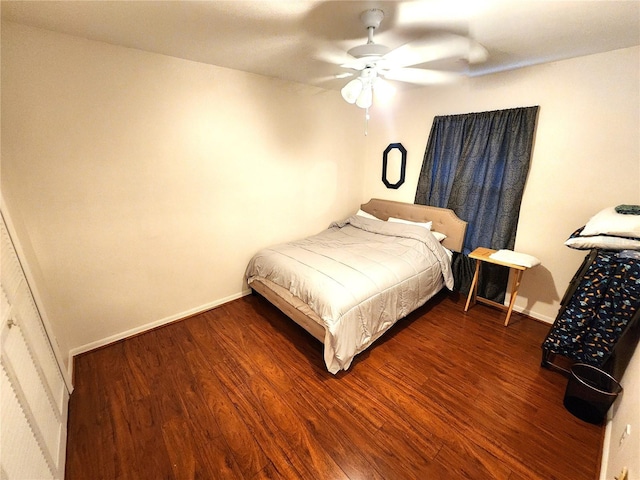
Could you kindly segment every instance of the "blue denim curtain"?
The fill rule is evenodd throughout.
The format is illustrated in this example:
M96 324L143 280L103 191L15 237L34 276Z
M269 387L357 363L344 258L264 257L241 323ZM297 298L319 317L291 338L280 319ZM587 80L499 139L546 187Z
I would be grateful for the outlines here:
M513 249L522 196L528 172L533 143L538 106L468 114L435 117L432 126L424 158L414 203L450 208L461 218L469 222L462 255L455 255L453 264L457 290L468 292L475 264L467 255L476 248L481 246L496 249ZM479 295L499 302L503 302L509 270L499 267L484 269L483 281L479 287Z

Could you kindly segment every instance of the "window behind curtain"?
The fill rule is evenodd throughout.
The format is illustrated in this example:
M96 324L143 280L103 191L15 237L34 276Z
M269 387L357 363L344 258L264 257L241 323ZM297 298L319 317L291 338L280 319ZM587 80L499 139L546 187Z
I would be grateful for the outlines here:
M424 158L414 203L449 208L469 223L462 254L454 257L453 265L457 290L468 291L475 263L467 255L477 247L487 247L495 249L513 249L521 201L530 163L538 106L459 115L439 116L434 118ZM479 286L479 294L498 302L503 302L509 272L503 268L490 268L485 270L483 281Z

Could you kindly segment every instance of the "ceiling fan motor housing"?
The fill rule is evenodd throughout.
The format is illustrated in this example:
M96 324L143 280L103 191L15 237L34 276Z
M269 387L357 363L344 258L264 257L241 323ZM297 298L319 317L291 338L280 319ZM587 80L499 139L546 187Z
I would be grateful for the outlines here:
M390 51L390 48L384 45L372 43L367 43L369 44L360 45L352 48L348 50L348 54L356 58L373 57L381 57Z
M379 9L370 9L362 12L360 16L361 21L366 28L379 28L380 24L384 17L384 12Z
M359 58L374 57L379 58L391 51L389 47L379 44L373 43L373 31L380 26L381 21L384 17L384 12L379 9L370 9L362 12L360 16L361 21L368 31L368 40L367 44L356 46L347 51L352 57Z

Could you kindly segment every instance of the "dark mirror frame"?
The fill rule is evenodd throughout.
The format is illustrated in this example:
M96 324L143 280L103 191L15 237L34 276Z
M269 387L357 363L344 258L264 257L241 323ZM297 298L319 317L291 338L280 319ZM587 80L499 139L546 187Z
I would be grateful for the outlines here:
M401 143L391 143L384 151L383 156L382 179L387 188L397 189L403 184L405 180L406 160L407 156L407 152ZM401 153L400 179L394 184L390 183L387 179L387 173L388 155L393 149L398 149Z

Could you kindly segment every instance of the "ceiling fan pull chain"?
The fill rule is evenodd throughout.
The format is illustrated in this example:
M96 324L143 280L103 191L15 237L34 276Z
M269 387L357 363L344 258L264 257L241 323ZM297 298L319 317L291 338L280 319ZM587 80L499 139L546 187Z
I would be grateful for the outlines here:
M366 137L368 134L368 124L370 116L369 113L369 108L368 106L365 110L365 129L364 133Z

